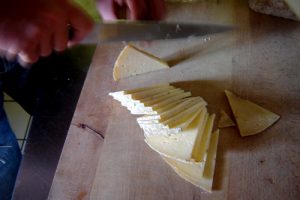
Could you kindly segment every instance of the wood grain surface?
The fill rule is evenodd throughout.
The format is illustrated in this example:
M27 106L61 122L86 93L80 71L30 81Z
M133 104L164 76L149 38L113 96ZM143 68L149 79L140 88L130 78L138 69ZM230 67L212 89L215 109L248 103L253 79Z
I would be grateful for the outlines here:
M192 199L227 199L231 200L240 199L246 200L255 199L299 199L300 193L300 80L300 23L256 13L248 8L247 1L215 0L189 4L173 4L168 6L168 21L227 24L234 24L239 28L232 32L203 38L190 38L182 40L147 42L139 42L134 44L168 61L172 66L171 68L126 79L115 83L112 77L113 63L125 44L121 43L99 45L96 51L81 94L59 163L48 199L82 199L121 200ZM230 112L223 90L228 89L239 95L273 111L282 117L275 125L258 135L242 138L235 128L222 129L220 134L213 189L211 194L205 192L180 178L163 160L144 143L142 130L138 127L135 116L130 115L128 110L122 107L108 95L109 92L155 84L165 82L175 82L177 86L191 91L193 95L201 95L209 104L209 113L218 113L220 108ZM98 133L104 134L105 139L101 138Z

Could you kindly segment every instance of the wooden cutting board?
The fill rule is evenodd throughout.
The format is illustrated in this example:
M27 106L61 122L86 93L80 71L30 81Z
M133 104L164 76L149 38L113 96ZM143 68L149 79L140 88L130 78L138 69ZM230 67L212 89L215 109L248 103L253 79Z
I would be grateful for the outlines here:
M169 5L168 21L181 21L202 23L234 24L239 28L232 32L203 38L154 42L140 42L134 44L168 61L173 66L169 69L138 76L117 82L113 81L112 75L113 65L124 44L120 43L99 45L96 51L70 127L48 199L83 199L124 200L141 199L145 200L168 199L279 199L298 199L300 195L300 88L300 23L255 13L249 10L246 1L226 0L228 1L202 1L192 4L177 4ZM155 84L165 82L176 82L177 86L191 91L193 95L201 95L209 104L209 113L218 113L220 108L230 111L223 90L228 89L281 115L280 121L259 135L241 138L235 128L222 129L220 135L213 188L213 192L209 194L182 179L154 152L144 143L142 130L138 127L135 116L130 115L128 111L110 97L108 92ZM101 138L97 133L103 134L105 138Z

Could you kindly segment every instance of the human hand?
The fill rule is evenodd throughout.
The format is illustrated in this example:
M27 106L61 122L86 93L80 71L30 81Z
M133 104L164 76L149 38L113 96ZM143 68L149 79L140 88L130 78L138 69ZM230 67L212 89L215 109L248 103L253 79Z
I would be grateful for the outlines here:
M0 14L0 56L5 57L8 59L13 59L17 58L23 66L36 62L41 56L49 56L53 50L58 51L62 51L66 49L68 45L70 46L75 44L85 37L92 27L92 22L90 18L77 7L67 0L25 0L11 0L7 1L1 1ZM73 32L73 39L69 39L68 25L71 25Z
M166 11L165 3L164 0L97 0L97 7L102 16L103 20L115 20L121 18L127 18L133 20L158 20L162 19L165 15Z

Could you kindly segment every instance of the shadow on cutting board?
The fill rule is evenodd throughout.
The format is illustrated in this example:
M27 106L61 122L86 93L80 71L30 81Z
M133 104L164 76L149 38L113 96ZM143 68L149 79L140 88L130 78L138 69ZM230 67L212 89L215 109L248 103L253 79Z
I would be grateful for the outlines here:
M231 32L227 33L219 34L216 35L205 37L201 40L195 40L196 45L195 43L193 46L189 46L186 48L182 48L176 52L169 55L162 59L164 60L168 63L171 68L183 62L193 58L194 57L199 56L203 56L214 53L218 51L221 51L229 46L231 46L234 42L233 40L229 42L228 41L231 37L229 35L233 33ZM183 46L185 46L184 43Z

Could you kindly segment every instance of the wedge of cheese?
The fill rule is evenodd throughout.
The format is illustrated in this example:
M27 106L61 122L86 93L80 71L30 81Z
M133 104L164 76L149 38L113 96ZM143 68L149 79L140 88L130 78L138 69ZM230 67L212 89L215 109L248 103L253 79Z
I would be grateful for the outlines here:
M297 16L299 20L300 18L300 1L298 0L285 0L285 1L288 5L293 12L294 10L294 12Z
M139 49L136 47L132 45L127 45L121 52L116 61L114 66L113 75L114 80L117 80L125 78L132 76L149 72L158 70L163 69L169 68L168 64L164 61L157 57Z
M178 175L187 181L200 188L208 192L212 191L213 180L215 168L217 149L219 134L219 130L216 130L212 135L209 144L209 148L207 152L206 153L206 160L200 164L199 163L189 164L184 163L167 157L162 156L162 157L173 169Z
M204 108L197 116L190 124L190 125L181 132L181 134L157 135L149 135L151 136L146 135L145 142L155 151L161 155L170 158L184 162L187 161L191 161L193 148L198 134L203 134L204 128L206 124L207 120L207 112Z
M218 128L223 128L235 126L235 123L233 121L225 111L221 109L220 112L220 118L218 122Z
M241 98L232 93L232 92L225 90L226 95L233 113L238 126L239 131L242 137L243 136L247 136L256 134L261 132L269 127L277 121L280 117L280 116L254 103L247 100Z

